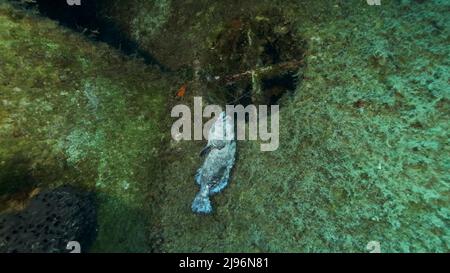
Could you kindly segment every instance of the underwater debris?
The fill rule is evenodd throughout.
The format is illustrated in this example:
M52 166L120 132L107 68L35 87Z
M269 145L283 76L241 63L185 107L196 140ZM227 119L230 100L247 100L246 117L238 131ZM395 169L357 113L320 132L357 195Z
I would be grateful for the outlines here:
M298 70L305 66L305 59L306 43L294 33L294 29L282 14L271 14L277 16L261 16L253 18L242 17L232 20L218 36L212 44L209 59L205 62L209 63L209 81L220 86L225 84L229 99L233 99L233 103L245 105L251 104L262 105L277 104L278 100L286 91L293 92L296 86L295 82L298 75ZM273 81L270 85L263 84ZM278 81L281 77L284 81Z
M231 75L227 75L223 77L219 76L214 76L214 80L227 85L231 85L243 80L251 78L255 74L261 76L270 78L282 74L286 71L295 70L305 62L302 60L293 60L274 65L270 65L265 67L259 67L253 70L249 70L239 73Z
M209 197L220 192L228 185L231 171L235 161L236 147L236 143L234 137L234 131L233 124L230 117L223 111L210 129L208 143L206 147L201 151L200 155L207 155L201 168L199 168L195 176L195 181L200 187L200 191L196 196L192 204L192 211L196 213L201 213L208 214L212 212L212 206Z
M176 97L179 98L184 97L187 89L187 84L183 84L178 90L176 94Z

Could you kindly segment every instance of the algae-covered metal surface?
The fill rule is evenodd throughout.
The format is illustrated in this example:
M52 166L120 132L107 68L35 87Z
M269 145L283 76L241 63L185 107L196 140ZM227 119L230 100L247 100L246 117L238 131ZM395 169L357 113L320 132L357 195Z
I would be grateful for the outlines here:
M70 6L64 1L2 1L0 5L0 222L9 215L23 211L40 192L67 186L95 195L96 225L93 241L82 250L90 252L367 252L368 242L378 242L383 252L446 252L450 251L449 60L450 2L442 0L409 1L405 0L381 1L381 5L369 5L367 1L271 0L247 1L187 0L117 1L81 1L81 6ZM194 99L200 97L205 105L278 106L279 113L279 145L272 151L261 151L262 138L236 140L237 155L227 187L212 199L214 212L201 215L192 212L191 204L199 189L194 178L204 159L198 155L207 140L180 140L171 134L176 117L170 116L175 106L182 105L194 110ZM10 249L11 240L1 239L0 250Z

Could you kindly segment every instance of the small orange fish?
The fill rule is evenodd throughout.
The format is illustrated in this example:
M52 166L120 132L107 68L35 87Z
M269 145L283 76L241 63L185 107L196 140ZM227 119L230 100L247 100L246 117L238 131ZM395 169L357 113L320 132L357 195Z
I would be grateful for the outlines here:
M184 97L185 93L186 93L187 85L188 84L183 84L179 89L176 94L177 99L178 98L180 97Z

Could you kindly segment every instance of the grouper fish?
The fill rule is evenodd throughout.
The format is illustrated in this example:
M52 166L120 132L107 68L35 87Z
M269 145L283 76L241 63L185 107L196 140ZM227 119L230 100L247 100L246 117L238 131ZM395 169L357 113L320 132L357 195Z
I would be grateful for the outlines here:
M211 213L213 209L209 197L220 192L228 185L230 178L231 171L235 162L236 150L236 144L234 132L234 126L231 117L222 112L218 117L209 130L208 141L206 147L202 150L200 154L205 157L203 165L197 170L195 177L195 182L199 185L200 189L192 204L192 211L196 213L205 214Z

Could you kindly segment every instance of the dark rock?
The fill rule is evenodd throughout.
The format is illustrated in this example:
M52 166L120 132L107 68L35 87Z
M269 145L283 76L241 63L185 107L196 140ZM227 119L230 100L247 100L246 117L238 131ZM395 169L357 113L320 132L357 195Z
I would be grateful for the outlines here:
M0 252L17 252L21 253L38 252L71 252L66 249L68 241L76 241L80 243L81 251L86 251L95 236L96 224L96 210L92 194L82 192L71 187L64 186L51 190L46 190L33 197L28 206L21 212L0 215Z

